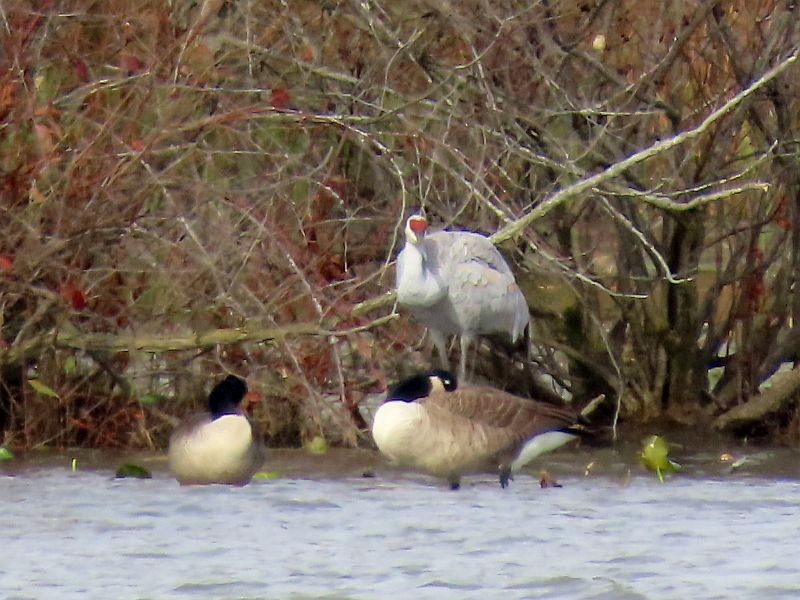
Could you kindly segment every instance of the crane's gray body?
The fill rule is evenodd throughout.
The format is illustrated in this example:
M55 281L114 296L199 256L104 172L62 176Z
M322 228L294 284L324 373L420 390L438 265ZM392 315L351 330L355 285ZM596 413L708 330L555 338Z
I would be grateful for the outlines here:
M477 335L492 334L506 334L514 343L519 339L528 323L529 315L527 303L507 263L487 237L476 233L459 231L442 231L419 237L409 236L406 245L397 258L397 286L398 302L410 311L413 317L429 329L436 345L443 363L447 364L445 338L450 335L461 335L461 377L465 375L466 348Z

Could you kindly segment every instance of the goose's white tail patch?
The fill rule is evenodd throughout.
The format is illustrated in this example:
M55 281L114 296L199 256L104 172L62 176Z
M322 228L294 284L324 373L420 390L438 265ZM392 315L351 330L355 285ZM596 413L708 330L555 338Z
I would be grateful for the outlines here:
M535 436L524 445L519 455L511 464L511 470L516 471L540 455L550 452L556 449L577 437L576 435L560 431L550 431Z

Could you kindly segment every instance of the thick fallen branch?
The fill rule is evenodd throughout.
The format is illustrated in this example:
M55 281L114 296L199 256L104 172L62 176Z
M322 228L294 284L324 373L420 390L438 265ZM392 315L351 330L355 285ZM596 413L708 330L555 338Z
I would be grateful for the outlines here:
M794 403L798 401L800 392L800 367L788 371L776 374L771 381L772 385L767 389L751 398L748 402L730 409L715 420L714 427L720 430L734 430L754 424L769 416L779 412Z
M397 318L397 314L390 314L360 326L343 329L327 328L325 324L313 323L304 323L282 327L249 329L245 328L218 329L197 333L159 336L155 335L140 335L89 334L76 331L55 331L26 340L23 344L6 349L0 349L0 364L12 364L19 361L25 356L34 354L45 346L88 351L121 352L139 351L156 353L161 352L202 349L220 345L248 342L261 342L282 341L288 338L304 336L329 337L342 337L366 331L385 324Z
M159 352L209 348L219 344L231 344L243 342L265 342L279 340L292 336L312 335L321 331L319 325L305 323L286 327L249 330L242 328L209 330L205 332L171 336L95 334L87 334L79 332L55 332L52 337L52 344L57 347L84 350L116 352L138 351Z

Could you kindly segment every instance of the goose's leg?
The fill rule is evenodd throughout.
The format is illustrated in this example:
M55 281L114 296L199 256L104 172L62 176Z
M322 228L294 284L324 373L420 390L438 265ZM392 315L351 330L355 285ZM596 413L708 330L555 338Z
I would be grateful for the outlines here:
M501 466L499 475L499 479L501 488L506 488L513 479L513 475L510 467L506 466L507 467Z
M446 369L450 368L447 352L447 342L446 337L441 331L433 329L428 329L429 333L438 353L440 362L440 367Z

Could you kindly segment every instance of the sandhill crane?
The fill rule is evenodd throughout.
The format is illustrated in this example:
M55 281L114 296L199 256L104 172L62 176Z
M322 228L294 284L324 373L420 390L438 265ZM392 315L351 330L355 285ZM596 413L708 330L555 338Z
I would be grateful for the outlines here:
M528 305L506 261L486 236L477 233L462 231L443 231L427 234L427 220L419 214L408 217L405 230L406 244L397 257L397 298L400 305L406 307L417 320L427 327L440 356L442 366L448 366L446 336L459 334L461 351L459 377L465 378L468 345L480 334L507 334L514 343L520 338L529 321Z
M447 479L452 489L458 489L462 475L477 472L498 472L501 487L507 487L514 472L538 456L551 451L587 432L578 422L579 416L570 409L515 396L488 386L457 387L456 378L444 371L430 371L405 380L390 389L384 402L376 413L372 428L373 437L381 453L397 464Z

